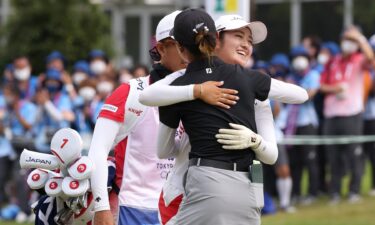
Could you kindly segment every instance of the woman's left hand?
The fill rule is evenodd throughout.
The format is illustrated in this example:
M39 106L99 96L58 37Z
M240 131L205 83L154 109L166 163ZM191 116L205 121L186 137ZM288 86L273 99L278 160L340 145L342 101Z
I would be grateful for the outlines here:
M234 129L219 129L219 133L215 135L215 136L220 144L223 144L223 148L229 150L242 150L248 148L257 149L255 148L259 147L262 140L261 136L257 134L250 129L242 125L229 123L231 124L228 124Z

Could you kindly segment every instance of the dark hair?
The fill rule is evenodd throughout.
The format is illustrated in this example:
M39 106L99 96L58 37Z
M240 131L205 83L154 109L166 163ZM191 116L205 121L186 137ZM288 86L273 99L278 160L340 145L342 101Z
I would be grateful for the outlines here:
M20 97L22 93L21 92L20 88L14 83L9 83L11 84L5 85L3 86L3 90L5 90L5 89L9 91L12 95L14 95L18 97Z
M137 69L141 69L145 71L147 75L148 73L149 75L149 67L143 64L138 64L131 69L131 74L135 74L134 73Z
M186 47L189 51L191 53L196 57L208 57L212 56L215 49L216 43L216 37L215 33L204 31L206 30L201 30L199 31L198 31L196 36L195 39L195 45L187 45L183 46Z
M198 44L200 52L208 56L211 56L215 49L216 43L216 35L213 33L203 32L199 32L196 37L196 43Z
M308 39L310 43L311 46L315 49L316 49L316 51L313 57L316 58L318 56L321 46L321 40L319 36L315 35L309 35L305 37L304 38L304 39Z

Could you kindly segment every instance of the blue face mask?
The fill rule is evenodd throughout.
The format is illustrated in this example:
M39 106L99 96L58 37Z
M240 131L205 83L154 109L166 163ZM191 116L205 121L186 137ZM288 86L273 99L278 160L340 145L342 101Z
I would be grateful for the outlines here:
M49 92L51 93L55 93L59 91L60 91L61 87L60 89L60 85L47 85L46 87Z
M280 70L276 70L273 76L274 77L278 78L279 77L283 78L287 75L287 71L286 70L278 69Z

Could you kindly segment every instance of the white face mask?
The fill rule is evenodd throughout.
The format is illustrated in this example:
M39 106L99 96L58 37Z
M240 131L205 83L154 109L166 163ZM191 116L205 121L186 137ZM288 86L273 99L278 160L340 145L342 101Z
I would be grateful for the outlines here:
M357 52L359 48L358 44L356 42L348 40L343 40L341 43L341 48L343 53L346 54L351 54Z
M98 60L96 61L95 61L90 64L90 68L93 73L97 75L102 73L105 72L107 66L105 62L103 61Z
M22 81L28 80L31 74L31 69L28 67L26 67L22 69L15 69L14 74L16 79Z
M93 100L96 94L96 92L94 88L90 87L86 86L88 87L84 87L79 90L79 94L85 101L89 101Z
M74 72L72 79L73 77L73 82L75 85L79 85L81 82L87 78L87 75L84 73L80 72L76 72L75 74Z
M292 65L293 69L297 71L303 71L307 69L309 65L308 59L306 57L302 56L299 56L294 59L293 58Z
M330 55L324 54L319 54L317 58L318 63L322 65L324 65L328 62L330 57L328 56Z
M97 89L99 93L103 93L106 94L110 93L113 89L113 84L111 82L105 81L100 82L97 86Z

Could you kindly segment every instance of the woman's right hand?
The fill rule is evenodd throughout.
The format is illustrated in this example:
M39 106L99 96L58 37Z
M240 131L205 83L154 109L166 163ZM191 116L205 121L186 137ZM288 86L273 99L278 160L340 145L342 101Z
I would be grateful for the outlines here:
M234 106L239 99L239 97L235 95L238 94L238 91L233 89L219 88L225 83L222 81L208 81L201 84L198 84L194 85L194 96L196 99L200 99L208 104L217 106L228 109L229 109L233 104Z

